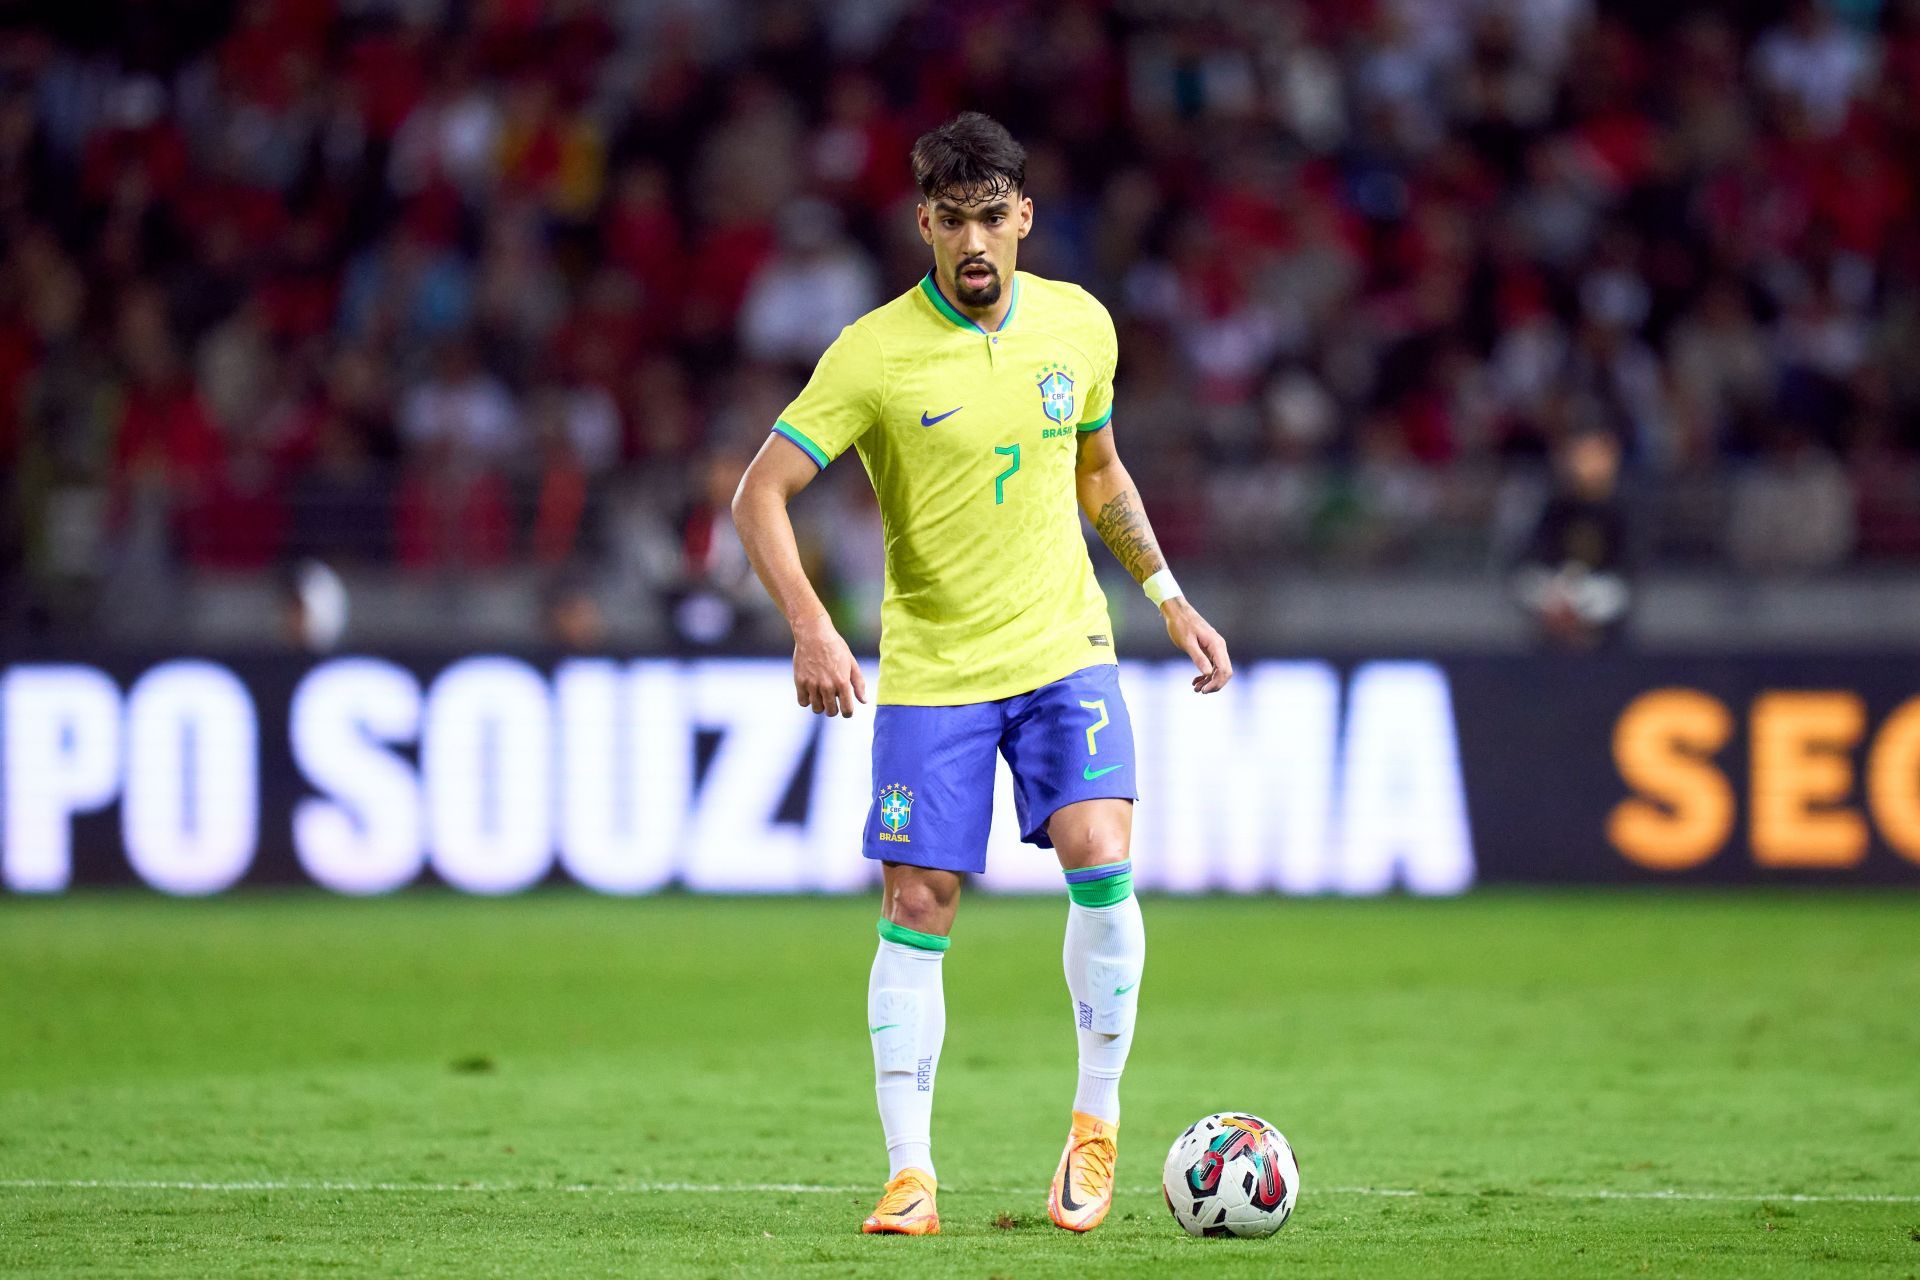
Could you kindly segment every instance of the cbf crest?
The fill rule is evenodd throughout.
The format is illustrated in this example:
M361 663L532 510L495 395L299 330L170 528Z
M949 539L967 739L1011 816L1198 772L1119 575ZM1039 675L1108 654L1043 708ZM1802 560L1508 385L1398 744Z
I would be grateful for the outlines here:
M882 829L878 834L879 840L893 842L910 842L910 837L904 833L911 820L914 795L912 790L901 784L895 783L889 785L880 792L878 799L878 812Z
M1065 424L1073 420L1076 406L1075 382L1064 366L1055 365L1043 370L1038 385L1043 411L1052 422Z

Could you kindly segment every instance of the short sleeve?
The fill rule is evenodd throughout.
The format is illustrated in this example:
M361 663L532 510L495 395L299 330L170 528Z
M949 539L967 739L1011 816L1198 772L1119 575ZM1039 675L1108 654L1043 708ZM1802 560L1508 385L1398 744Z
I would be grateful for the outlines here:
M855 442L878 420L882 398L882 361L879 343L858 324L847 326L823 354L806 386L778 419L772 430L788 439L822 468Z
M1096 359L1096 370L1082 404L1078 429L1079 433L1091 433L1109 425L1112 417L1114 394L1113 384L1117 363L1117 335L1110 315L1098 301L1090 299L1094 315L1090 319L1090 342Z

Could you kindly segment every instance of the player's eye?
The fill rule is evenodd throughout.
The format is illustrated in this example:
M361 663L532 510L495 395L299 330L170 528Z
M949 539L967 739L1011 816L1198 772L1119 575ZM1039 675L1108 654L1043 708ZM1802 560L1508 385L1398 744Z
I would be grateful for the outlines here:
M1005 221L1004 215L993 215L989 220L992 225L997 226Z

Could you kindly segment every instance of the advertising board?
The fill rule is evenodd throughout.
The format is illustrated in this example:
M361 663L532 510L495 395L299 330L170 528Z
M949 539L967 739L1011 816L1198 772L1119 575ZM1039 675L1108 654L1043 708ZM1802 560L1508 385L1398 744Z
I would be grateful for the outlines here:
M375 894L432 882L487 895L570 881L604 892L842 892L876 882L858 838L872 800L870 707L850 720L822 721L794 705L789 664L779 658L536 658L487 654L404 661L372 656L17 661L0 666L0 885L16 893L57 893L79 884L132 882L187 896L252 884L309 882L345 894ZM1602 657L1248 661L1223 694L1194 697L1182 662L1122 664L1139 753L1134 865L1142 888L1171 892L1446 895L1497 882L1920 882L1920 668L1898 660ZM984 886L1004 892L1059 890L1051 854L1019 844L1003 764Z

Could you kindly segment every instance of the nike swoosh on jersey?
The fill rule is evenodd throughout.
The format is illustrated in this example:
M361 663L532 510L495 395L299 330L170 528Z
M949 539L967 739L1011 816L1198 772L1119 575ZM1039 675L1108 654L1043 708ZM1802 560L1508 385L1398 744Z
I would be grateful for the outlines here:
M1118 763L1095 771L1090 764L1083 768L1083 779L1090 781L1094 780L1125 766Z
M929 416L927 412L923 410L920 420L922 427L931 427L964 409L964 405L935 416Z

